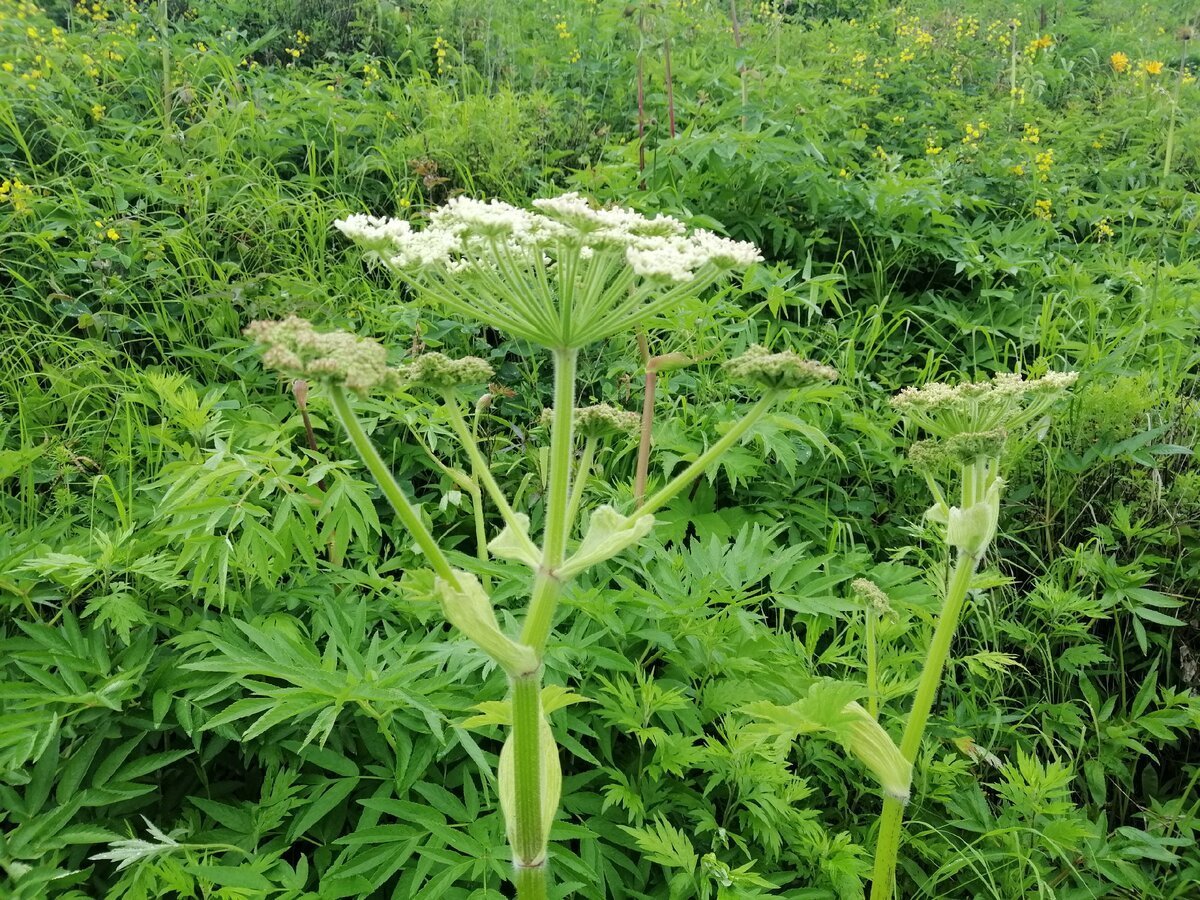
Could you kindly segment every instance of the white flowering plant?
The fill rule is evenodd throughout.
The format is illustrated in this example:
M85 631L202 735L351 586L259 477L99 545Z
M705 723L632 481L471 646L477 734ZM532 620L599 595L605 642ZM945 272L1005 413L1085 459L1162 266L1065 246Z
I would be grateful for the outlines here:
M390 366L383 346L344 332L321 332L301 319L253 323L246 333L265 347L264 363L289 376L322 385L346 433L429 566L445 617L505 671L510 694L499 720L510 728L498 765L499 795L513 856L515 889L520 900L542 900L548 891L548 835L559 806L561 775L557 746L543 700L543 661L563 589L575 578L641 540L655 527L655 514L710 467L784 397L815 401L827 396L837 371L788 351L774 353L757 346L725 365L726 372L759 398L715 443L631 510L601 504L584 515L583 500L600 441L638 431L640 416L604 404L579 409L576 404L576 360L581 347L646 327L680 303L761 259L756 248L661 215L650 218L626 209L598 209L576 193L534 202L534 210L458 197L432 213L422 230L403 220L351 215L336 226L409 284L418 300L549 349L554 363L554 405L544 416L551 435L539 539L532 535L530 514L515 508L491 473L462 410L472 390L486 384L492 372L485 360L426 353L400 366ZM497 620L486 581L453 565L367 435L354 410L352 396L401 387L420 387L438 394L453 431L503 526L479 552L523 565L532 573L530 600L519 634L506 634ZM831 727L849 739L859 733L875 748L880 734L850 707ZM880 753L863 758L874 766Z

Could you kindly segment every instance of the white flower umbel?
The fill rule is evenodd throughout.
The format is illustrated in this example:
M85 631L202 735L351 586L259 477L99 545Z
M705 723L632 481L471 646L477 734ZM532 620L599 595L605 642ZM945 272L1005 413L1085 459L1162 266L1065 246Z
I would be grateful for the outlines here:
M762 260L754 245L731 240L663 215L649 218L631 210L595 208L579 194L571 193L534 202L532 212L502 202L456 197L432 213L425 228L416 231L407 221L356 215L337 222L336 227L416 288L417 294L457 314L553 349L574 349L634 328L674 307L684 297L698 293L731 272Z

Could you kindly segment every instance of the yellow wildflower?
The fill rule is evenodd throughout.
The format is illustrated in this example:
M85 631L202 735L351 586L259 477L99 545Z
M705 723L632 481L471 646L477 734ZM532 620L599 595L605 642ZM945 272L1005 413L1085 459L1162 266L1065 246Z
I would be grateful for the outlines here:
M1155 61L1143 61L1141 65L1142 71L1146 74L1153 76L1159 75L1163 70L1164 64L1160 61L1153 60Z
M974 148L982 140L989 128L988 122L983 121L976 123L967 122L964 126L965 135L962 139L963 144Z
M437 74L443 74L450 68L446 61L448 49L450 45L446 39L439 34L435 38L434 43L434 47L436 59Z
M1047 149L1044 151L1040 152L1035 155L1035 162L1039 175L1040 181L1046 181L1053 166L1054 162L1054 149Z
M1054 43L1050 35L1045 35L1030 42L1026 47L1024 51L1025 56L1032 58L1036 56L1039 50L1049 49Z
M1035 201L1034 208L1034 215L1039 219L1049 221L1052 217L1052 201L1048 199L1040 199Z
M94 122L99 122L104 117L106 110L106 106L95 102L90 109L90 114Z
M1035 144L1040 142L1040 129L1031 123L1025 123L1023 127L1023 133L1022 142Z
M1129 57L1123 52L1117 51L1110 56L1110 64L1113 70L1118 74L1127 72L1129 68Z
M0 180L0 204L10 203L14 212L20 216L31 212L30 200L32 199L34 192L32 188L24 183L19 178Z

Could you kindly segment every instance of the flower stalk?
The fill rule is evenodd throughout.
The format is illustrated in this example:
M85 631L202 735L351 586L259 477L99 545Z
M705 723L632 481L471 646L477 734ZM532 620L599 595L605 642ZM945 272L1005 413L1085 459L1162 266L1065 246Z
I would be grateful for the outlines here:
M944 602L922 671L913 703L900 743L900 751L904 758L914 765L937 692L971 582L982 556L960 552L944 595ZM872 881L871 900L890 900L893 894L905 803L885 795L880 821Z

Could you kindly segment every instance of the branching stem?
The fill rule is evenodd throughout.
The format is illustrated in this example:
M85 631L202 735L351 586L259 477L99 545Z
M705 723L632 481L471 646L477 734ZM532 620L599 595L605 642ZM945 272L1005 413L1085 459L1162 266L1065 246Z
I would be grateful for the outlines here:
M673 478L663 487L648 499L638 511L645 514L652 514L670 501L732 446L756 423L768 412L775 399L775 393L770 393L763 397L748 411L744 417L732 425L726 433L680 473Z
M363 428L352 407L345 389L339 386L331 386L329 393L333 408L357 452L377 482L402 523L422 551L432 568L438 575L457 588L459 583L446 557L421 519L418 509L406 496Z

